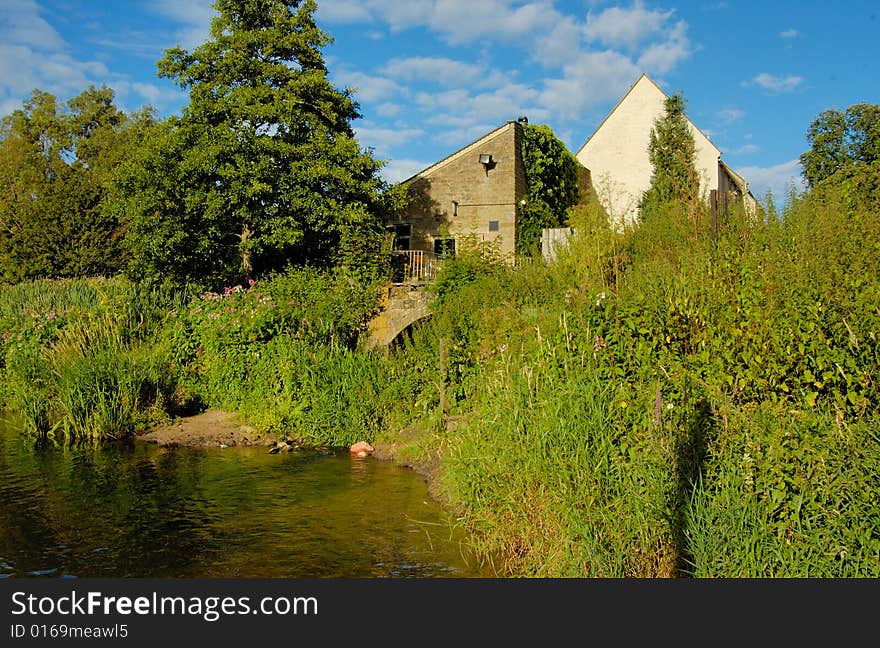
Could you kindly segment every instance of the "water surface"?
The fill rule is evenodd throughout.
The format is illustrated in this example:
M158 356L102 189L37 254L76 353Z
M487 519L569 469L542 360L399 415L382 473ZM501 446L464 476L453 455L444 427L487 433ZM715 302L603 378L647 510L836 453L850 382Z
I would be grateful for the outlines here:
M467 551L451 517L428 496L425 482L414 472L388 462L350 457L347 453L298 452L269 455L265 448L165 449L146 444L112 445L99 448L34 448L7 419L0 419L0 576L105 577L472 577L489 575Z

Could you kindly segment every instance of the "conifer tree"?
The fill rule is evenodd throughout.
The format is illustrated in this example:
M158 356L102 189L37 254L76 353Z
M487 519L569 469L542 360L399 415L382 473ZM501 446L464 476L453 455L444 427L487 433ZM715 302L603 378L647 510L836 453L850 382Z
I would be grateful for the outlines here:
M189 102L179 118L170 119L163 134L118 180L118 194L131 224L126 240L135 259L130 274L139 279L189 281L214 286L236 282L290 263L332 265L341 261L350 266L367 265L381 246L382 224L376 206L383 184L377 174L380 164L358 146L350 124L360 113L349 91L336 89L330 82L320 49L332 40L314 23L315 0L216 0L210 39L190 52L174 47L158 63L159 73L189 90Z
M653 169L650 187L643 196L640 205L641 217L653 207L662 204L676 202L696 208L699 197L699 178L695 164L695 143L685 113L685 103L680 93L666 98L663 116L656 121L651 133L648 152Z

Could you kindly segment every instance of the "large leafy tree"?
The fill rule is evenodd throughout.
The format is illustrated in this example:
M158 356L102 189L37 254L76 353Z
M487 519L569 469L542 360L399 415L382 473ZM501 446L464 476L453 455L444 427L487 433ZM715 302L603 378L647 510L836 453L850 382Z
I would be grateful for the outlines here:
M118 178L119 195L131 226L126 238L134 258L131 271L136 278L195 282L214 286L239 281L286 264L347 265L355 270L376 259L383 233L377 205L383 185L377 174L381 164L357 145L350 123L360 115L349 90L338 90L329 82L321 48L332 41L314 22L315 0L216 0L210 39L190 52L174 47L158 63L159 73L189 90L189 104Z
M114 94L110 88L91 86L64 106L51 94L36 89L23 107L4 118L0 134L0 279L13 282L31 278L83 276L114 273L120 267L120 223L102 208L109 176L129 148L134 133L152 120L149 111L130 119L113 104Z
M650 136L648 151L653 170L650 186L641 199L640 208L642 218L655 205L674 202L685 204L695 208L699 197L699 177L695 164L695 143L685 114L685 102L681 94L679 93L666 98L664 108L664 114L656 120Z
M848 107L845 111L831 110L823 111L811 124L806 134L811 149L800 156L804 179L812 187L841 170L850 169L860 164L869 164L880 161L880 105L861 103Z
M567 221L568 210L579 202L580 196L579 182L582 166L547 125L526 125L523 130L523 156L527 186L527 203L522 211L517 230L517 247L519 252L526 253L539 244L542 229L563 226Z

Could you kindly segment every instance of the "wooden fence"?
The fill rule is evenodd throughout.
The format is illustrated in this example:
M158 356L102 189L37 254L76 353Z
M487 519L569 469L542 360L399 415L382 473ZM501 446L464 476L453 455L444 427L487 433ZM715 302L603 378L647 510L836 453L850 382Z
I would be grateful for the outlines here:
M394 283L428 283L434 280L442 262L434 253L420 250L399 250L392 252L392 276Z

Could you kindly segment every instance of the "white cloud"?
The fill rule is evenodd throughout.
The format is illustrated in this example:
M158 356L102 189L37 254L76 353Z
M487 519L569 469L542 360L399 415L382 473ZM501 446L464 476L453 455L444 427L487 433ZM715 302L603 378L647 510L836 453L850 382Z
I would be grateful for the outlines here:
M459 133L470 134L482 129L483 134L499 126L509 119L515 119L521 115L526 115L535 120L545 119L550 113L540 105L540 92L526 84L508 83L494 90L473 94L465 89L456 89L438 93L421 92L415 96L416 103L425 111L432 113L425 121L431 124L455 127ZM465 139L467 135L453 135L440 134L436 137L447 143L458 137Z
M392 147L403 145L412 140L424 134L424 131L420 129L406 129L376 128L369 126L358 126L355 130L358 141L364 146L372 148L380 156L387 155Z
M781 38L790 39L796 38L799 34L798 30L794 29L795 28L790 28L780 33Z
M64 41L54 28L44 19L40 15L40 8L34 0L6 0L0 4L0 21L2 38L1 42L7 45L15 44L24 45L33 49L44 51L53 51L63 49L65 45Z
M318 17L329 22L363 23L365 32L377 29L393 33L418 27L451 46L467 45L470 52L480 51L479 58L462 58L456 55L421 55L391 59L376 69L379 76L336 74L337 78L361 88L357 97L372 103L369 112L380 117L402 119L409 114L411 128L431 126L430 138L445 145L460 146L509 120L525 114L534 124L553 119L555 129L567 129L589 117L589 110L620 98L643 70L658 76L671 71L694 52L686 21L676 19L675 9L649 8L641 0L576 16L568 9L556 10L556 0L400 0L322 0ZM518 82L518 71L533 62L547 70L543 80ZM512 70L497 70L499 50L509 57L509 49L518 49L519 64Z
M346 23L384 21L392 31L400 31L415 27L425 27L441 35L450 44L463 44L482 37L507 38L536 33L543 29L548 30L560 20L561 14L554 9L552 0L539 0L523 3L518 0L410 0L403 2L399 0L365 0L355 3L350 0L323 0L318 17L329 22L342 22Z
M542 64L548 66L557 66L563 64L570 59L572 55L580 50L581 46L582 26L570 16L564 16L548 31L544 37L539 37L534 43L533 56Z
M383 77L367 75L361 72L344 70L337 72L333 75L336 82L346 87L355 88L355 98L359 101L373 102L387 100L402 90L401 86L389 79Z
M406 81L421 80L426 79L444 85L450 86L462 84L472 84L480 80L484 73L482 66L463 62L441 57L412 57L403 59L397 58L390 61L382 68L382 72L389 75Z
M583 113L588 109L603 102L620 98L637 78L641 70L631 59L617 52L611 50L602 52L584 52L563 68L563 78L546 79L541 95L541 104L562 119L573 119L583 117Z
M743 83L743 85L756 85L770 92L777 93L789 92L793 90L803 82L803 77L793 75L781 76L775 76L768 73L760 73L752 79Z
M210 37L210 26L212 18L217 14L212 5L214 0L152 0L152 9L157 13L181 25L171 36L172 43L190 51L205 41Z
M153 83L131 82L125 79L120 79L115 81L112 87L116 93L116 103L128 112L141 108L144 104L148 104L156 108L160 114L166 114L177 111L182 105L186 103L187 97L186 93L169 82L165 87Z
M728 124L739 121L744 118L746 113L743 110L735 108L727 108L717 112L717 117L723 122Z
M732 154L737 154L746 155L756 153L760 151L760 147L757 145L751 143L747 143L729 152Z
M631 49L635 49L637 45L658 33L672 15L674 11L647 10L641 1L637 1L629 8L611 7L594 16L591 11L587 17L587 21L584 32L589 40L598 41L610 46L625 46Z
M79 61L64 52L37 52L24 45L0 44L0 103L18 108L24 98L29 97L33 89L38 88L43 91L52 93L62 101L79 94L91 84L98 85L105 83L112 86L119 77L113 76L103 63L94 61ZM0 41L2 41L2 30L0 30Z
M399 104L391 102L384 102L375 107L376 114L382 117L393 117L398 115L403 111L404 107Z
M320 22L350 23L367 22L372 22L372 16L370 10L361 2L357 0L327 0L320 2L315 18Z
M755 166L743 167L735 170L748 181L752 192L758 199L763 199L768 189L772 191L776 204L780 204L793 185L797 191L803 191L805 187L801 173L800 163L797 158L788 162L769 167L761 167Z
M49 23L41 17L39 7L31 0L14 1L0 0L0 107L2 116L20 107L36 88L54 94L61 103L79 94L89 86L106 84L116 92L116 104L126 110L134 110L149 102L157 108L177 107L182 101L183 94L177 89L147 82L132 82L125 75L113 72L105 62L94 60L80 60L71 54L68 46ZM185 2L175 9L180 16L193 15L193 7ZM147 41L143 38L136 41L142 45Z
M642 69L652 73L664 74L670 71L681 61L687 58L691 52L691 46L687 34L687 24L683 21L679 21L670 31L664 41L650 45L640 57L638 63Z
M398 160L390 160L386 166L382 168L380 174L387 182L394 183L408 179L428 167L432 162L425 162L409 159L402 159Z

